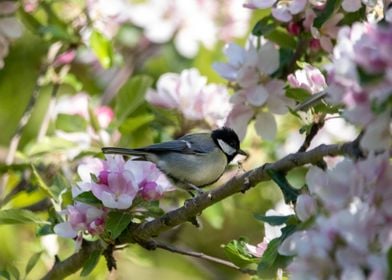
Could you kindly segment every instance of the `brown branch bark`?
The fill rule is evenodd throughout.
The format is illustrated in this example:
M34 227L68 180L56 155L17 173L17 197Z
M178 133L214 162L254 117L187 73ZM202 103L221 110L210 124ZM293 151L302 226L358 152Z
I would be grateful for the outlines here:
M186 202L184 206L169 212L162 216L152 221L136 225L132 224L118 239L118 244L134 243L138 243L147 248L151 245L150 249L154 249L154 242L152 238L181 224L198 215L206 208L236 193L243 193L255 186L260 182L265 181L270 179L267 172L271 170L282 172L286 172L294 168L308 164L316 164L326 156L346 155L355 157L357 152L358 140L344 144L326 145L321 145L309 151L291 154L273 163L269 163L249 171L239 176L234 177L220 187L204 193ZM91 243L91 245L84 247L77 253L65 260L56 264L43 279L61 279L75 272L83 266L83 258L93 251L90 246L96 248L97 243Z

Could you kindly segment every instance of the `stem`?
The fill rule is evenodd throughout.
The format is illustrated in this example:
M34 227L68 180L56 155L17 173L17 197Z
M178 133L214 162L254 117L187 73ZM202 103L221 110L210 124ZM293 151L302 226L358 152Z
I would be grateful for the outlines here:
M53 112L55 108L56 101L57 95L60 85L61 84L56 82L53 85L51 93L51 98L49 102L47 111L42 122L37 138L37 142L41 141L44 136L46 135L49 125L51 116L53 115Z
M156 241L154 241L156 248L164 249L165 250L183 255L194 257L211 261L216 263L221 264L226 266L240 271L240 272L252 275L256 275L257 271L255 270L242 268L236 265L231 262L215 257L199 252L189 251L172 246L168 244L163 243Z

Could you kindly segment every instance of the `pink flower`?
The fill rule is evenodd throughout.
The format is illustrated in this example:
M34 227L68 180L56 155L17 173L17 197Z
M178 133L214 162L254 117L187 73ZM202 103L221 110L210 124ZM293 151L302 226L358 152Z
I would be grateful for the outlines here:
M105 161L97 159L90 159L78 167L78 172L81 180L72 190L74 198L82 192L91 191L97 198L102 201L103 205L109 208L126 209L130 207L135 198L139 193L145 200L156 200L162 197L164 193L173 189L171 184L163 173L152 163L144 161L138 161L128 160L126 163L121 156L107 156Z
M207 78L201 75L197 69L193 68L181 72L181 74L169 73L162 75L157 82L157 90L148 90L146 97L148 102L156 106L168 109L175 109L180 113L188 120L194 121L203 120L212 127L222 126L231 107L229 100L229 96L225 87L213 84L207 84Z
M326 89L327 85L324 77L320 70L312 65L306 64L302 70L296 70L294 74L290 74L287 78L290 85L295 88L302 88L308 91L313 94L318 93Z
M171 190L172 186L164 174L157 168L155 164L149 162L141 161L134 161L130 160L125 164L125 168L133 173L135 182L138 187L140 195L146 200L157 200L161 198L165 192Z
M107 156L107 159L104 163L104 168L98 175L98 182L91 182L90 188L93 193L98 199L102 201L103 205L109 208L126 209L130 207L139 190L133 173L125 167L125 162L121 156Z
M63 212L66 216L66 222L60 223L54 227L54 231L57 235L68 238L74 238L81 234L85 232L92 235L98 235L103 233L105 220L105 210L89 205L77 202L76 204L68 206Z

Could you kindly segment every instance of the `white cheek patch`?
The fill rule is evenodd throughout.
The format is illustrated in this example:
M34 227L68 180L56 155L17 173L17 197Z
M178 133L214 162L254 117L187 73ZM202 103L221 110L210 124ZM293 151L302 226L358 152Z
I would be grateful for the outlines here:
M236 153L237 151L236 149L232 147L222 140L220 139L217 140L217 141L220 147L223 151L224 153L228 155L232 155Z

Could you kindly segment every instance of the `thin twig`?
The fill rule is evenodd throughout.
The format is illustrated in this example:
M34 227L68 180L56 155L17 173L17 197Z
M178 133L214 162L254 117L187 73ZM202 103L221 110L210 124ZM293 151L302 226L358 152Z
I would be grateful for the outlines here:
M307 133L304 141L300 148L299 148L297 152L302 152L306 151L309 147L313 139L324 125L324 119L325 115L322 115L314 122L312 124L308 133Z
M242 268L236 265L231 262L215 257L199 252L190 251L183 249L178 248L158 241L154 241L156 248L158 248L166 250L171 252L189 256L207 260L220 264L224 265L226 266L240 271L240 272L252 275L256 275L258 271L251 269Z
M53 84L51 93L51 97L48 106L48 108L42 122L37 138L37 142L41 141L42 139L46 134L48 129L51 117L55 108L57 95L60 85L61 84L57 82Z

